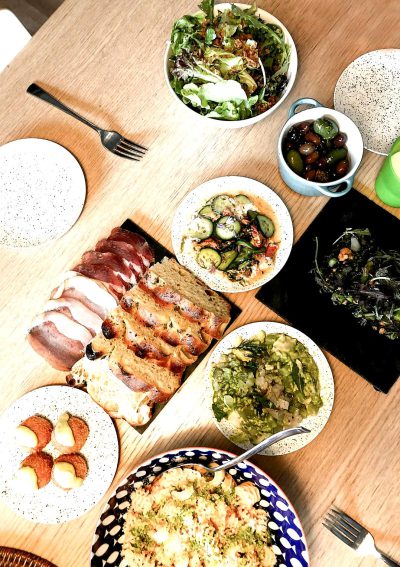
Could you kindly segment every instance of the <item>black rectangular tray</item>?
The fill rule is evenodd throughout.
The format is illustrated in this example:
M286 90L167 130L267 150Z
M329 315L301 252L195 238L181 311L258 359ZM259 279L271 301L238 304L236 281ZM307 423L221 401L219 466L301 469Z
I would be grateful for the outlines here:
M321 293L311 272L314 265L315 247L315 237L318 237L320 258L330 251L332 243L347 228L369 228L376 242L384 249L400 249L400 221L395 217L353 189L346 196L339 198L331 198L293 248L290 258L279 274L272 280L263 286L256 295L257 299L311 337L314 341L334 355L350 368L370 382L377 390L387 393L400 374L400 340L391 340L367 327L362 327L359 322L344 308L332 304L329 294Z
M154 251L155 255L155 262L161 261L164 257L173 258L174 256L169 250L162 245L138 225L130 219L127 219L121 226L122 228L139 234L144 237ZM205 357L217 341L214 339L206 351L199 356L196 362L188 367L187 368L183 376L182 383L186 380ZM140 433L143 433L166 404L156 404L151 420L143 426L134 428ZM225 296L222 297L231 305L231 318L228 328L234 322L241 312L240 308L232 302Z

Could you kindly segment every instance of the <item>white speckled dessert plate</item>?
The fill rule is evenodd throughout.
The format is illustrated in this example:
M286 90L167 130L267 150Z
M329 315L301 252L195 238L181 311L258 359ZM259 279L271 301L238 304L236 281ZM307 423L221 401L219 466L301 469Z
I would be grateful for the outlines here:
M334 399L334 382L331 369L324 355L318 346L308 337L300 331L288 325L275 322L256 322L245 325L234 330L220 341L210 356L205 372L207 395L209 411L213 415L215 424L224 435L233 442L231 438L234 431L231 424L225 418L217 422L212 411L213 391L211 379L211 371L214 364L220 361L221 356L236 346L242 340L249 340L263 330L266 334L283 333L298 340L306 347L313 358L319 370L320 392L323 404L317 415L308 417L302 421L301 425L309 429L311 433L304 435L293 436L275 444L260 454L276 456L290 453L302 448L315 439L327 423L332 410ZM254 446L250 444L236 444L246 450Z
M0 452L2 463L0 470L0 496L7 505L18 514L34 522L46 524L60 524L79 517L95 505L101 498L109 487L115 475L119 456L119 448L117 434L111 418L85 392L66 386L53 386L41 387L20 397L0 418L0 429L2 433L0 440ZM32 491L21 491L13 478L21 462L29 453L15 444L15 429L24 420L33 415L42 415L51 421L54 427L60 415L65 412L80 417L86 422L89 428L89 437L80 452L88 463L88 474L81 487L66 492L51 482L40 490ZM43 450L55 458L60 454L51 442Z
M353 120L361 132L365 148L379 154L387 155L395 139L400 136L400 49L383 49L364 54L356 59L343 71L336 85L334 96L334 108L343 113Z
M48 140L33 138L28 138L10 142L0 147L0 182L2 197L0 201L0 245L19 247L35 246L58 238L67 232L77 221L84 205L86 194L86 182L81 166L74 156L65 148Z
M213 290L228 293L244 292L260 287L273 278L284 266L290 254L293 242L293 227L289 211L280 197L271 189L262 183L247 177L233 176L227 176L209 180L188 193L176 210L172 226L172 241L174 252L179 262L186 267ZM232 195L237 195L243 193L251 199L252 197L263 202L276 219L276 235L278 235L279 247L275 259L274 265L261 276L245 285L229 280L223 272L217 270L213 273L199 266L194 255L182 250L182 243L192 220L206 203L211 198L225 193Z

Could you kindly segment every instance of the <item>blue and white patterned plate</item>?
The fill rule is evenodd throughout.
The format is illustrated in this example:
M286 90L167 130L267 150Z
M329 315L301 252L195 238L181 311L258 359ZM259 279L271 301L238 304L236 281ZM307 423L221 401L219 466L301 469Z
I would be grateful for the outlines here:
M130 495L135 489L151 482L161 473L184 462L205 463L214 462L220 464L235 456L231 453L210 448L200 447L173 450L156 456L137 467L119 486L104 508L95 532L92 548L91 567L102 567L106 564L117 566L122 562L121 549L121 539L124 521L130 502ZM260 506L266 510L270 519L268 523L271 535L273 550L277 558L277 567L309 567L309 555L303 530L298 517L292 505L286 496L276 483L263 471L248 461L244 461L228 471L239 484L246 481L252 481L260 491L262 498L256 506Z

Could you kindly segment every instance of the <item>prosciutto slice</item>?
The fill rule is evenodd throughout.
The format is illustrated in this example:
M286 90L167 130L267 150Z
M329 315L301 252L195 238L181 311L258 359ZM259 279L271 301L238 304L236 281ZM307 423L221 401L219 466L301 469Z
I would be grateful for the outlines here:
M126 284L119 275L114 272L110 267L103 264L95 263L81 263L74 268L75 271L87 277L99 280L107 284L110 290L119 298L124 294L127 289Z
M90 331L72 319L67 315L59 311L48 311L36 317L32 323L32 326L28 333L28 341L33 349L41 356L47 360L50 365L59 370L69 370L77 360L83 356L85 346L92 340L92 335Z
M145 266L148 267L154 262L154 254L152 250L146 240L141 236L136 233L117 227L113 229L109 238L113 240L126 242L134 246L137 252L142 259Z
M108 312L117 307L118 303L116 297L108 290L104 284L96 280L73 272L69 272L60 286L54 289L51 294L51 299L66 298L70 298L77 299L89 309L99 316L103 321Z
M90 309L80 301L78 299L65 297L63 297L56 299L52 299L47 302L44 307L44 312L53 311L64 313L75 321L83 326L91 332L93 336L101 331L102 320L100 316Z
M95 264L103 264L109 267L128 285L136 283L136 278L128 264L124 260L122 257L112 252L104 252L96 250L97 251L88 251L83 254L82 259L82 263Z
M54 368L61 371L67 371L83 356L83 348L81 343L68 338L62 335L52 321L47 321L40 325L34 327L30 329L27 338L30 345L34 351L43 358Z
M129 243L122 240L114 240L111 238L100 240L96 246L96 250L100 252L112 252L118 255L124 259L135 274L138 277L142 276L148 270L144 263L141 256L137 253L136 247Z

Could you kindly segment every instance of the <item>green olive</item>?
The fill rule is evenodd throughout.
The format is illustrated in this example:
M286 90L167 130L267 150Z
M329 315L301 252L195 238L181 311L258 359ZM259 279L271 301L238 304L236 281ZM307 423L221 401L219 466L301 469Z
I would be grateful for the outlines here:
M288 152L286 156L286 160L289 166L295 173L300 174L303 170L303 161L300 154L297 150L292 149Z
M342 147L343 148L337 148L333 149L328 153L326 157L327 165L330 166L340 161L345 159L347 156L347 149Z
M328 119L320 118L315 121L313 125L313 129L315 133L319 135L326 140L332 139L338 134L339 130L337 124L333 121Z

